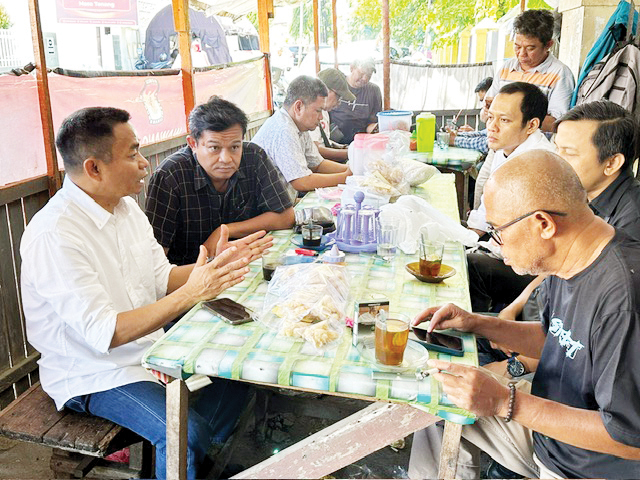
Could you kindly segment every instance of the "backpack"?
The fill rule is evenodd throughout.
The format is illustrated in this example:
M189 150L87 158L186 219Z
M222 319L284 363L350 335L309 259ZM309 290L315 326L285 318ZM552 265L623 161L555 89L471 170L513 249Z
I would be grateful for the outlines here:
M628 42L620 49L611 53L595 65L579 86L576 105L601 100L609 100L633 112L640 110L640 50L635 44Z

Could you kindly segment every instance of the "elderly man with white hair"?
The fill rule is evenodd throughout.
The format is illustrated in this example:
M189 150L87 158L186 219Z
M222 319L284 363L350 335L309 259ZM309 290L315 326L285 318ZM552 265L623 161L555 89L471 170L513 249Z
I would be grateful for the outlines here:
M338 106L330 112L330 121L338 128L332 128L331 140L345 144L352 143L355 134L363 132L371 133L377 124L377 113L382 110L382 95L379 87L369 81L376 70L374 61L371 57L363 60L355 60L351 63L350 73L347 77L348 88L356 97L354 102L342 97Z

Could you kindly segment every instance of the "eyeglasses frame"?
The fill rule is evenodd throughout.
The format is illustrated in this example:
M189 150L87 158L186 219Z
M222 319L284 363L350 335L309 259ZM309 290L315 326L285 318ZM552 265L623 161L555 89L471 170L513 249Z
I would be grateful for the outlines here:
M524 219L538 212L543 212L552 215L563 216L567 216L567 213L563 212L554 211L541 209L536 209L518 217L513 220L506 223L500 226L496 227L489 225L487 232L492 239L499 245L502 246L503 242L501 237L500 232L507 228Z

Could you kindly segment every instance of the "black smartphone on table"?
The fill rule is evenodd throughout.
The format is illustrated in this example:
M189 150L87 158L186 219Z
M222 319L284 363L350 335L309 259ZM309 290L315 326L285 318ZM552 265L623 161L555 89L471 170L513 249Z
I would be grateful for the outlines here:
M203 307L215 314L226 322L233 325L237 325L253 321L253 312L239 303L227 298L221 298L203 302Z
M463 356L464 354L463 342L461 337L448 333L436 332L436 331L429 333L426 329L417 327L412 327L412 331L419 343L429 350L440 352L455 356Z

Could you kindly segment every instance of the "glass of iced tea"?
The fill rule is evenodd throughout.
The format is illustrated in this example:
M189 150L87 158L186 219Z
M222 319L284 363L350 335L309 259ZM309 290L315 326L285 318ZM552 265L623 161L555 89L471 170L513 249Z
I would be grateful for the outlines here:
M282 254L278 253L273 253L270 252L262 256L262 261L263 277L265 281L269 282L271 279L277 267L283 265L284 261Z
M430 241L422 238L419 243L419 266L420 274L424 276L435 277L439 275L443 256L444 244L439 242Z
M402 365L404 353L408 339L410 323L410 319L406 315L400 314L390 314L388 319L384 314L376 316L375 333L375 356L377 361L382 364L392 366Z

